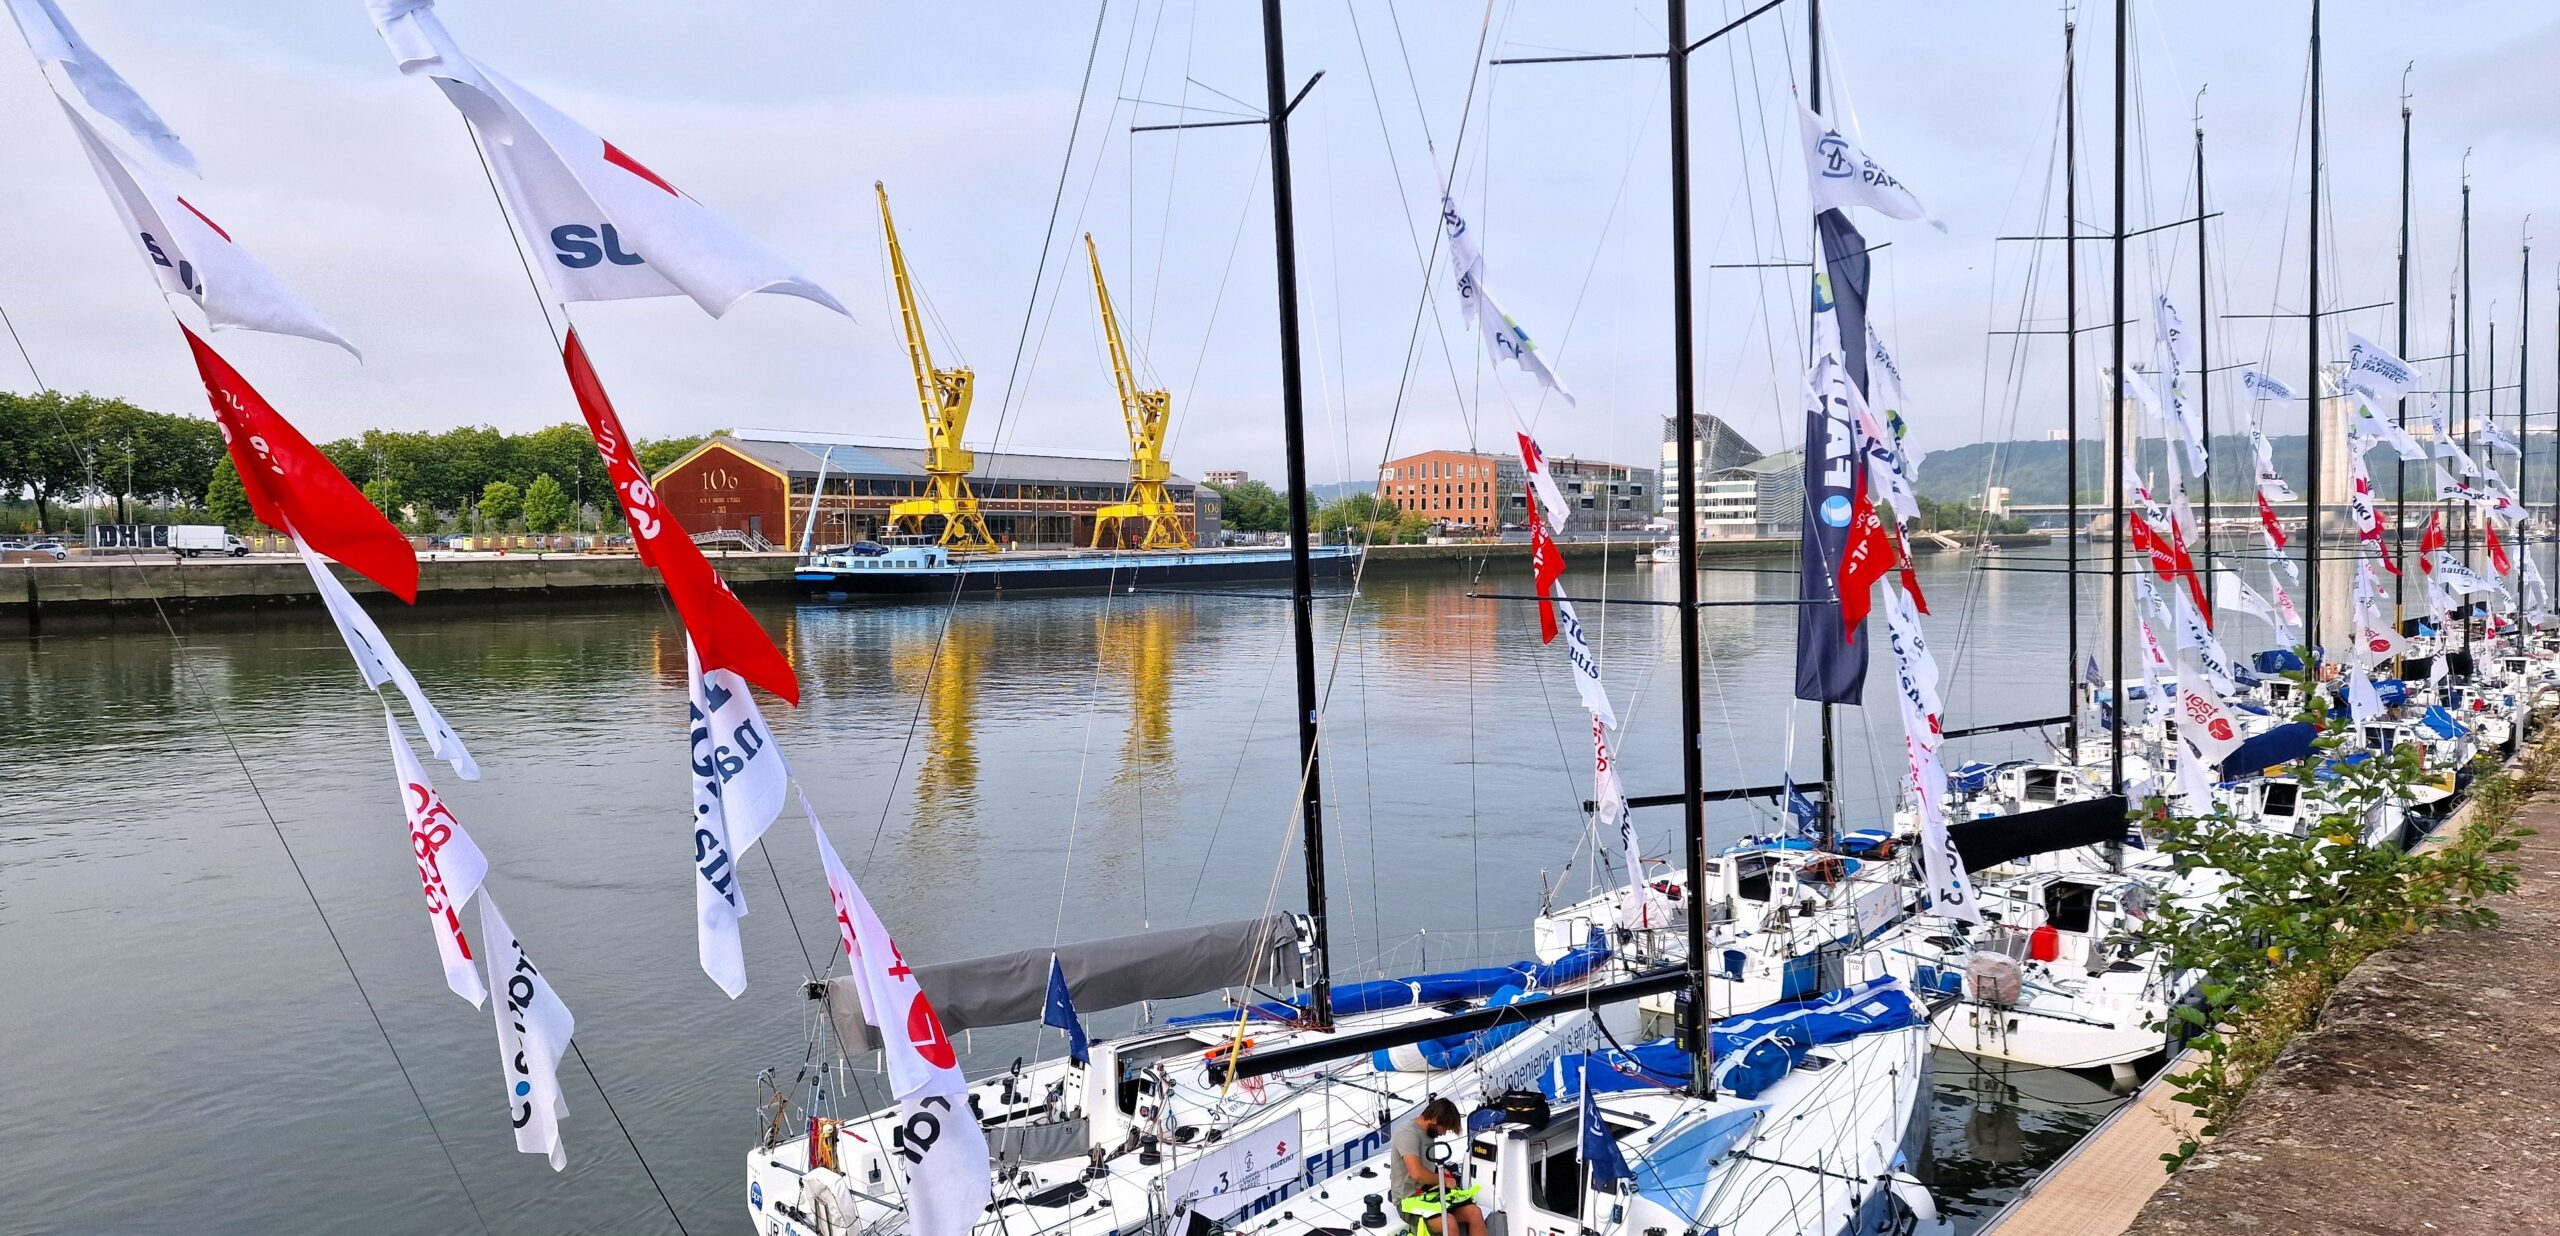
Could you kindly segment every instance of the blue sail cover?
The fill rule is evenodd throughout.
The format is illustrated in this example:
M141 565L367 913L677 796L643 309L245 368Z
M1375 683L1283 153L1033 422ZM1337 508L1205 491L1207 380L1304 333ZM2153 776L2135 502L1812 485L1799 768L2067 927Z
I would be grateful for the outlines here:
M2290 649L2267 649L2254 654L2250 663L2251 668L2260 674L2270 676L2290 672L2300 672L2305 668L2298 654Z
M1688 1085L1692 1058L1669 1038L1640 1043L1631 1048L1594 1052L1572 1052L1556 1058L1541 1076L1539 1086L1552 1103L1562 1103L1580 1095L1586 1082L1592 1094L1648 1089L1675 1089Z
M1712 1167L1750 1134L1767 1108L1759 1103L1737 1109L1725 1110L1707 1109L1690 1124L1663 1136L1631 1163L1636 1191L1679 1215L1697 1215L1704 1206L1706 1186Z
M1485 1030L1426 1040L1406 1046L1377 1050L1372 1053L1372 1066L1379 1072L1440 1070L1455 1067L1517 1036L1527 1029L1526 1022L1512 1022ZM1486 1001L1486 1007L1505 1007L1520 1000L1526 993L1518 986L1504 986Z
M1612 953L1603 933L1595 925L1587 942L1551 963L1524 961L1508 965L1337 985L1330 990L1335 1015L1353 1015L1414 1005L1487 998L1510 986L1541 992L1584 978ZM1295 1021L1306 1015L1306 997L1301 995L1284 1002L1264 1002L1250 1006L1246 1015L1258 1020ZM1184 1028L1232 1022L1238 1014L1230 1009L1170 1018L1169 1026Z
M2234 777L2303 759L2311 752L2313 740L2321 733L2319 727L2306 722L2296 722L2279 726L2244 740L2221 764L2224 777Z
M1853 985L1808 1001L1779 1005L1719 1021L1710 1035L1717 1088L1746 1099L1756 1097L1798 1064L1815 1047L1925 1022L1926 1010L1901 979L1889 977Z
M2451 739L2462 737L2470 731L2458 721L2450 711L2439 705L2428 707L2421 721L2422 725L2440 738Z

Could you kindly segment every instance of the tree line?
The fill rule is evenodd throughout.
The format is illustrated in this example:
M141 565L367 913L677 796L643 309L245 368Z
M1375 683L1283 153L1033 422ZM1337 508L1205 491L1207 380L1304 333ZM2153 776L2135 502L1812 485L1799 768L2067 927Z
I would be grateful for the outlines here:
M193 516L246 532L256 524L217 427L210 419L157 413L108 396L0 392L0 503L20 508L14 514L0 512L0 523L32 524L37 532L83 527L95 508L112 507L114 523L145 522L143 511L163 512L179 523ZM407 531L425 533L478 529L550 532L598 525L608 487L601 458L583 422L567 422L515 435L484 425L436 431L375 430L316 444L380 510ZM643 466L654 472L701 443L703 435L639 440L634 446Z
M1374 543L1421 542L1435 530L1434 520L1417 512L1401 511L1393 501L1366 492L1355 492L1317 506L1311 517L1320 539ZM1225 528L1245 532L1282 532L1287 530L1288 501L1266 482L1247 480L1230 486L1211 486L1222 498L1221 522Z

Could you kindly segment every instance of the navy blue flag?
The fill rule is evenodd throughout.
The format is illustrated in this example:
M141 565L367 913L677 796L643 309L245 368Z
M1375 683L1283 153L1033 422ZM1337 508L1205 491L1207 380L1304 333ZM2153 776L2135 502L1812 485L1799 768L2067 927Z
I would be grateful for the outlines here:
M1043 1025L1060 1029L1065 1032L1071 1061L1079 1064L1088 1063L1088 1040L1076 1011L1061 963L1053 954L1042 1018Z
M1581 1152L1590 1174L1590 1187L1596 1192L1615 1193L1621 1184L1632 1179L1633 1175L1615 1139L1602 1117L1600 1107L1589 1100L1589 1089L1585 1086L1581 1121Z
M1803 502L1799 551L1799 600L1822 603L1798 605L1796 699L1818 702L1860 703L1868 664L1869 642L1844 629L1838 576L1853 520L1858 459L1847 400L1818 389L1808 392L1804 433ZM1814 313L1830 313L1837 326L1847 378L1863 396L1867 388L1866 305L1869 271L1866 242L1839 210L1823 211L1816 220L1826 264L1814 277Z
M1790 776L1785 779L1782 798L1786 811L1793 820L1798 836L1811 837L1820 832L1820 813L1818 807L1805 795L1799 791Z

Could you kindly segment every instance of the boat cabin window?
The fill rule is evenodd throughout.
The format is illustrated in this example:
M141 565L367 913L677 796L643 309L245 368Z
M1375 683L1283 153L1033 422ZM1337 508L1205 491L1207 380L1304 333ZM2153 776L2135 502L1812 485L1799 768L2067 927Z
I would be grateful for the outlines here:
M2058 882L2047 887L2045 894L2046 921L2059 931L2085 933L2091 928L2093 903L2096 890L2088 885L2064 882Z
M1765 855L1749 855L1736 859L1738 895L1745 900L1765 903L1770 899L1771 885L1771 859Z
M1529 1193L1532 1203L1540 1209L1559 1215L1578 1215L1584 1188L1584 1166L1579 1153L1578 1138L1567 1135L1544 1144L1543 1152L1531 1162Z
M2366 746L2370 749L2387 752L2393 749L2396 735L2392 727L2382 726L2366 726L2363 730L2363 739Z
M2299 795L2299 786L2293 782L2271 781L2263 785L2261 803L2261 813L2270 816L2290 817L2296 813Z
M2059 802L2060 770L2049 768L2031 768L2023 771L2022 798L2027 802L2043 804L2054 804Z

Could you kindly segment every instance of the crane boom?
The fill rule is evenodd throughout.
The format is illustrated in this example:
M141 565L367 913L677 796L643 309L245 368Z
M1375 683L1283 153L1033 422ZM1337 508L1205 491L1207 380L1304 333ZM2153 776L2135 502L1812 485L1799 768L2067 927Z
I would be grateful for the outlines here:
M1146 549L1189 549L1195 542L1165 486L1171 474L1163 450L1170 419L1170 394L1165 388L1140 389L1112 304L1095 244L1089 232L1085 237L1100 317L1107 343L1131 452L1130 486L1124 502L1102 506L1096 513L1093 548L1125 543L1124 522L1136 520L1144 527L1139 546Z
M931 519L940 517L939 544L960 551L991 551L996 548L968 479L975 457L962 445L974 387L974 372L967 367L935 368L883 182L874 181L892 275L926 431L927 495L891 505L890 528L924 534Z

